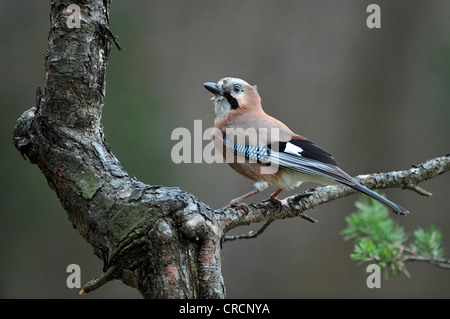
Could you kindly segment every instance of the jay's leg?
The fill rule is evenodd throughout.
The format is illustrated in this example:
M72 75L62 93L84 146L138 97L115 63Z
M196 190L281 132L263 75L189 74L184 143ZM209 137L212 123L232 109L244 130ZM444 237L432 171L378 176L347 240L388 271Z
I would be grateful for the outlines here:
M244 206L248 206L244 203L241 203L241 201L262 191L266 189L267 189L268 185L266 182L256 182L254 185L254 190L251 191L245 194L230 201L230 202L226 207L231 208L229 207Z
M277 191L272 194L269 198L270 201L277 204L282 205L281 201L277 198L279 194L283 191L283 188L279 188Z
M246 204L245 203L241 203L241 201L247 198L260 192L262 191L255 189L254 190L232 200L230 202L227 206L228 208L240 206L246 206Z

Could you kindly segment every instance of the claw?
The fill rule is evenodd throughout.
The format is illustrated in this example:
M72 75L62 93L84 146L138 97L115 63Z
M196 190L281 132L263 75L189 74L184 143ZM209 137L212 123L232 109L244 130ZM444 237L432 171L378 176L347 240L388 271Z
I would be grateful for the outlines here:
M240 203L242 202L232 200L226 207L227 208L240 208L247 212L248 214L249 210L248 205L245 203Z
M290 203L286 203L285 200L280 200L274 196L273 195L268 199L266 200L274 203L279 205L280 207L280 211L284 208L288 211L292 213L295 213L302 218L312 223L318 222L318 220L314 219L303 213L299 213L293 208L292 207ZM294 197L293 201L298 201L303 198L309 197L314 193L310 192L306 192L308 193L299 194Z

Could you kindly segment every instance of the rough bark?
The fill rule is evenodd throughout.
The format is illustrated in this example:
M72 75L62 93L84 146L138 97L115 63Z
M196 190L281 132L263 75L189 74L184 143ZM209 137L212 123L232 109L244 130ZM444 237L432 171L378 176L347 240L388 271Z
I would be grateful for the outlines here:
M346 186L316 188L309 197L293 196L285 200L296 210L283 210L268 201L250 205L245 209L212 209L193 195L175 187L146 185L127 173L107 145L100 122L105 93L105 74L111 45L117 44L108 27L110 0L84 1L66 1L51 1L49 41L45 59L45 81L43 90L37 89L36 106L24 112L18 121L14 131L14 144L24 157L38 166L57 195L71 222L92 246L96 255L104 262L103 274L85 285L82 293L87 293L114 279L118 279L135 288L146 298L225 298L225 288L221 272L221 247L227 231L241 225L296 216L313 207L355 192ZM417 184L449 170L450 162L447 155L406 171L368 175L359 178L362 184L371 188L402 187L419 191ZM68 28L66 7L74 2L80 7L82 16L80 28Z
M14 144L32 163L37 164L46 177L50 187L54 189L74 226L93 247L96 255L103 260L105 273L85 287L85 293L109 280L117 278L138 289L145 298L216 298L225 297L221 273L213 270L220 269L220 251L221 229L208 220L212 216L210 210L193 196L176 188L145 185L129 175L112 153L105 140L100 122L105 92L105 74L112 40L112 35L108 28L108 17L109 1L70 1L80 6L82 16L79 28L68 28L66 8L69 4L63 1L51 1L49 42L45 60L45 82L43 91L37 90L36 107L25 112L19 120L14 132Z

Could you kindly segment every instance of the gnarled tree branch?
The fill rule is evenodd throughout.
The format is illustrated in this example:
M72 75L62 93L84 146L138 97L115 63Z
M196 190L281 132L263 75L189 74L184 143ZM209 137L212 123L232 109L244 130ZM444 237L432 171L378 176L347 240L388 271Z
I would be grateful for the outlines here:
M53 0L51 4L49 41L45 61L45 81L43 90L38 90L36 96L36 106L24 112L17 122L14 132L14 144L21 154L39 167L59 199L73 225L94 249L94 253L104 262L103 274L86 285L81 293L87 293L114 279L118 279L135 288L146 298L225 298L225 288L221 272L222 241L226 232L235 227L257 222L295 216L319 205L353 193L351 189L343 186L319 188L315 189L310 196L300 199L295 196L286 199L297 211L281 211L273 204L266 202L249 205L248 212L241 209L225 209L213 210L193 195L175 187L164 187L144 184L128 174L107 145L100 122L105 93L105 76L111 44L115 39L108 27L110 0L70 1L80 7L81 21L79 28L70 28L67 23L66 1ZM402 187L417 190L416 184L449 170L450 164L449 158L445 156L427 162L408 171L368 175L358 178L361 183L370 188Z

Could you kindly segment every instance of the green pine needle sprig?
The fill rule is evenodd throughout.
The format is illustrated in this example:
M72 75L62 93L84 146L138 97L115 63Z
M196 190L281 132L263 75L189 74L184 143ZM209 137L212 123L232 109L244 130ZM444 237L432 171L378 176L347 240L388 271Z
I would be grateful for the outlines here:
M354 250L350 255L351 259L363 263L377 263L384 273L386 277L400 277L402 273L409 277L411 277L405 266L405 262L412 261L424 261L442 268L450 269L450 260L443 258L444 254L444 250L441 246L442 235L440 231L433 226L428 230L420 228L413 232L414 241L409 244L407 242L410 235L390 217L388 209L383 205L374 199L363 196L355 203L357 211L346 218L347 227L341 233L345 240L354 240Z

